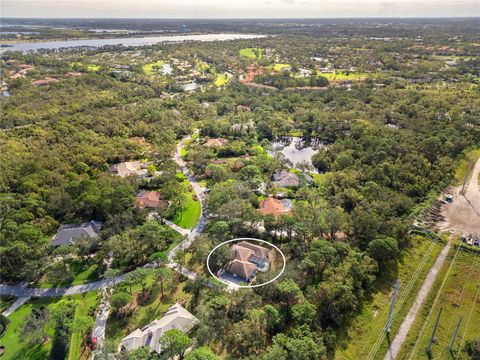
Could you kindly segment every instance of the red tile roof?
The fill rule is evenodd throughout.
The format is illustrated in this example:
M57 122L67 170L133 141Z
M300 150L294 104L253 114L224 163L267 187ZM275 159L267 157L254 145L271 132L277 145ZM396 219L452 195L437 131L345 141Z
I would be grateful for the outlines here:
M260 212L264 215L273 215L277 217L283 214L287 214L290 213L290 210L286 209L280 200L277 199L272 197L268 197L268 198L260 202Z
M160 193L159 193L155 191L140 191L136 196L135 201L137 206L141 208L147 207L152 208L156 208L160 206L162 202L161 198Z

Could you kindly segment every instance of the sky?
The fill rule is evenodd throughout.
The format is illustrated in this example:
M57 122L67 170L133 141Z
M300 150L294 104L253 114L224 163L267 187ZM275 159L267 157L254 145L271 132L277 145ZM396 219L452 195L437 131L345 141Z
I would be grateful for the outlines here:
M480 16L480 0L0 0L0 17L81 18L241 18L308 18L371 17L463 17Z

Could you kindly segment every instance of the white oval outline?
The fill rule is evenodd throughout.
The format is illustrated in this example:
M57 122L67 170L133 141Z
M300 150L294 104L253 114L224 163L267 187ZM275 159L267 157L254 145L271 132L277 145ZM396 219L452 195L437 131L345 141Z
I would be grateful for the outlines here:
M209 260L212 253L218 248L228 243L243 240L251 240L263 243L267 243L277 250L281 255L283 259L283 265L282 269L278 275L274 278L264 283L255 285L239 285L233 284L236 287L241 288L254 288L263 286L271 283L276 280L282 275L285 270L286 266L286 260L285 256L281 250L275 245L267 241L259 239L253 238L237 238L225 241L214 247L210 252L207 257L207 268L210 274L216 279L222 283L228 285L232 287L232 283L228 282L222 280L214 274L210 268L209 264Z

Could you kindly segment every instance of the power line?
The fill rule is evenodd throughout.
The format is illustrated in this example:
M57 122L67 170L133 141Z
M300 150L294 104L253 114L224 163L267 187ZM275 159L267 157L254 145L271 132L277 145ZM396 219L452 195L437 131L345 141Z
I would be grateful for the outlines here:
M480 285L477 285L477 287L474 299L470 310L469 317L468 317L464 332L461 340L459 349L457 353L456 359L458 359L460 355L461 350L465 339L466 334L468 330L469 325L475 306L478 294L480 289Z
M433 234L435 238L430 245L409 281L401 294L397 303L397 307L393 311L392 315L392 319L397 315L401 308L403 304L417 280L432 252L439 238L434 232ZM381 345L386 335L385 327L381 326L379 334L371 350L368 355L367 359L373 359ZM361 355L363 352L363 347L360 353Z
M447 281L450 275L452 269L456 261L459 252L462 246L458 246L454 256L440 287L438 291L434 301L426 318L424 322L420 332L415 342L413 349L409 355L408 360L412 359L412 358L416 351L416 349L420 342L423 337L424 332L429 320L430 316L431 316L440 296Z

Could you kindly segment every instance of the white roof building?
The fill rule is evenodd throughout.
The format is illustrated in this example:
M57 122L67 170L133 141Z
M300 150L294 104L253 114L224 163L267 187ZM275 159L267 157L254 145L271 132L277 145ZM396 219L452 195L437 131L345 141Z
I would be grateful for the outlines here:
M200 321L184 308L180 304L176 303L168 309L161 319L156 319L141 329L137 329L122 339L119 346L119 351L123 348L129 351L131 351L141 347L148 346L157 353L161 352L159 340L166 331L174 329L180 330L186 333L194 327Z
M149 162L135 161L127 161L129 162L124 162L116 164L110 167L110 172L114 173L121 177L134 176L138 178L144 178L148 176L147 168L150 164Z

